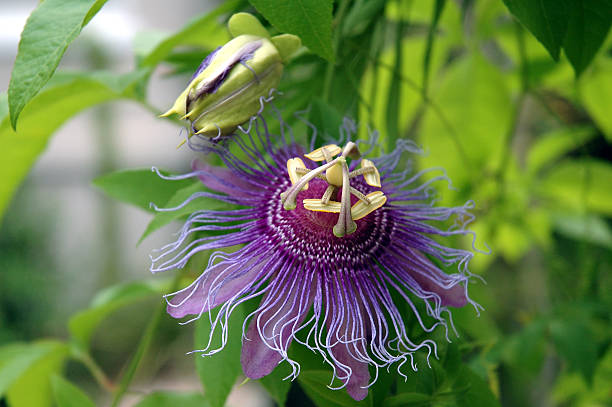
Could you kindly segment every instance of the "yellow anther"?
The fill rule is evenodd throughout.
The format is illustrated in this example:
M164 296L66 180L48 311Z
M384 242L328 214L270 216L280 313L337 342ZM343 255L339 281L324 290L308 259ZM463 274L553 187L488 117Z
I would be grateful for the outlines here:
M323 151L325 149L328 154L328 156L332 158L342 152L342 149L336 145L332 144L331 145L327 145L317 149L308 154L305 154L305 158L306 157L313 161L324 161L326 157Z
M381 187L380 175L377 169L372 161L365 159L361 159L361 168L368 169L370 170L363 174L365 180L368 185L376 187Z
M365 196L370 200L370 204L367 204L361 200L354 204L351 209L351 216L353 220L357 220L362 218L366 216L370 213L381 207L385 203L387 199L382 191L377 191L369 193Z
M304 208L311 211L325 212L334 213L340 213L341 207L341 203L336 201L330 201L326 204L321 201L321 199L304 199L303 202Z
M287 168L290 179L292 185L299 181L302 175L297 173L297 168L303 169L307 169L304 163L301 159L296 157L288 160L287 163ZM306 183L302 190L308 189L308 183Z

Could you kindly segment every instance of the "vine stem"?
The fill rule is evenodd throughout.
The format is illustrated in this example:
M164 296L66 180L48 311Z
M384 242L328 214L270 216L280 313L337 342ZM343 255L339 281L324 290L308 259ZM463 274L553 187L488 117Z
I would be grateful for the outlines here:
M107 391L112 393L116 390L116 386L106 375L102 369L89 354L78 347L72 347L72 355L74 359L82 363L89 371L98 384Z
M149 322L134 354L116 389L111 406L112 407L117 407L127 391L139 367L143 357L150 347L158 327L166 310L166 302L162 301L158 306ZM181 273L176 273L172 285L171 292L175 291L181 276Z
M335 29L333 41L333 51L334 61L329 61L326 68L324 79L324 84L322 98L325 102L328 102L331 88L335 65L335 58L336 58L341 36L342 21L346 12L350 0L341 0L334 23Z

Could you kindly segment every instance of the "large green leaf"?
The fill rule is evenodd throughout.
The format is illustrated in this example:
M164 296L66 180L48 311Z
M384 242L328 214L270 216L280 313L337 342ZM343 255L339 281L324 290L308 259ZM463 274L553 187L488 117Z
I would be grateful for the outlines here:
M120 284L109 288L101 292L94 298L90 307L77 313L70 318L68 326L71 334L78 345L84 348L88 347L91 336L96 328L104 318L114 311L120 308L140 300L164 293L168 290L168 280L153 280L146 282L137 282Z
M175 180L171 181L163 179L150 169L140 169L136 170L123 170L101 176L95 179L93 183L114 199L135 205L146 210L154 211L150 204L152 203L159 206L163 205L169 201L178 190L188 186L194 182L190 180ZM169 175L167 172L161 171L162 174Z
M84 26L102 6L106 1L86 0L47 0L40 3L28 19L22 33L20 42L8 89L11 126L16 129L17 120L25 106L42 88L52 76L69 44L76 38Z
M16 407L50 407L52 399L50 377L60 371L68 354L68 346L64 343L56 341L45 341L28 345L26 352L32 352L38 356L28 364L26 369L22 370L19 375L11 384L6 394L6 398L9 406Z
M211 407L224 407L226 399L242 371L240 360L241 351L242 325L245 316L242 307L237 307L232 313L228 323L229 333L227 343L222 351L210 356L195 355L196 368L204 389L206 398ZM195 338L195 349L202 349L208 345L210 334L210 323L208 314L204 314L196 323ZM220 344L220 326L218 326L212 341L212 350Z
M60 376L52 376L51 381L54 397L57 407L95 407L94 402L81 390L73 384Z
M230 39L229 35L226 29L219 24L218 20L221 16L229 13L237 9L241 2L240 0L230 0L223 3L213 11L201 16L195 18L179 31L168 36L164 36L156 35L154 39L146 44L140 43L139 52L140 66L154 66L166 58L175 47L184 45L193 46L203 46L209 48L219 46Z
M606 37L612 23L612 0L572 0L567 3L569 14L569 20L563 48L574 69L578 77L590 63L603 43Z
M591 159L583 159L581 160L565 160L550 171L539 186L539 191L542 195L552 199L559 205L560 209L567 208L580 211L589 210L608 215L612 215L612 189L610 185L612 178L612 163Z
M332 44L332 16L333 0L295 0L291 1L281 0L248 0L275 28L282 32L294 34L300 37L303 43L312 51L318 55L330 61L334 61L334 56Z
M139 71L125 75L117 76L101 74L73 75L69 77L62 78L32 99L24 109L21 115L19 130L15 132L11 127L8 116L0 120L0 149L3 155L0 165L0 172L3 176L3 181L0 185L0 216L2 215L15 190L46 146L50 136L68 119L84 109L100 103L123 97L131 97L134 86L143 77L144 73Z
M548 51L554 60L558 61L560 50L565 38L568 22L568 5L566 5L566 0L503 0L510 11L544 46Z
M210 405L204 397L200 394L190 394L174 392L167 392L156 392L149 395L142 399L135 407L207 407Z
M48 354L52 352L56 345L55 343L26 344L18 343L4 345L0 349L0 399L15 381L29 369L34 364Z
M228 204L212 198L204 197L199 197L190 202L190 203L179 209L171 211L159 211L150 222L140 239L139 244L151 233L175 220L188 215L198 210L206 209L209 210L220 209L227 206ZM173 208L179 206L195 193L204 191L201 181L196 181L191 185L178 190L168 202L162 208Z

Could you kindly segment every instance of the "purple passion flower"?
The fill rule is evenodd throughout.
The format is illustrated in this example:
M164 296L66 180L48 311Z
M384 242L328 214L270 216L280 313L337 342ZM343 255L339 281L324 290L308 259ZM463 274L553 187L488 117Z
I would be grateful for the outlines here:
M364 399L380 368L396 363L398 372L406 361L416 370L412 354L419 350L436 355L436 343L429 339L418 343L410 339L406 326L406 318L414 318L427 333L440 326L453 329L449 307L462 307L468 303L480 307L468 297L470 251L447 247L437 242L436 237L472 234L464 228L473 218L468 211L474 203L458 207L437 207L433 205L431 182L447 178L443 174L421 183L425 171L415 174L399 169L406 152L414 149L414 145L399 139L395 151L378 158L362 158L357 144L349 141L342 147L330 143L307 154L299 146L269 133L263 119L258 118L250 133L233 140L242 150L239 157L220 145L215 149L228 168L194 162L193 172L176 178L198 177L211 192L197 192L179 207L161 210L175 210L200 197L213 198L228 204L228 210L199 210L189 216L176 241L162 248L153 259L152 273L183 267L195 253L215 249L203 273L188 287L166 296L168 313L177 319L192 315L190 322L216 307L220 307L216 316L211 316L212 332L220 326L223 342L220 348L197 350L206 355L220 351L227 340L227 320L237 305L256 297L261 297L260 306L244 320L241 362L245 376L255 379L268 375L283 360L293 367L292 379L299 375L300 365L288 356L288 347L294 341L319 354L333 368L333 375L356 401ZM406 302L411 315L400 315L397 301ZM446 274L437 265L457 267L455 274ZM237 245L241 248L232 252L221 251ZM270 141L275 138L279 140L278 147ZM439 226L452 223L449 229ZM372 378L370 364L376 373Z

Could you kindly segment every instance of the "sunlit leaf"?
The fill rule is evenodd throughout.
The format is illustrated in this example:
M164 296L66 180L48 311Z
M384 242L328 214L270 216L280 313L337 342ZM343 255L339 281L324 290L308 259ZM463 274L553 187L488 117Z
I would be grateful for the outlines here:
M133 87L144 76L142 71L116 77L108 75L94 74L72 75L57 81L55 85L51 85L31 100L22 112L18 132L12 130L8 116L0 122L0 151L4 152L0 163L0 171L3 175L3 180L0 184L0 215L2 215L16 188L26 175L40 153L44 150L51 135L58 128L68 119L83 110L97 104L132 95Z
M150 204L152 203L161 206L170 200L178 190L188 186L194 182L187 180L183 180L169 181L162 178L150 169L140 169L136 170L123 170L104 175L95 179L93 183L111 197L120 201L132 204L149 211L154 211ZM160 171L163 175L170 175L166 172Z
M207 400L211 407L224 407L226 399L242 371L240 360L242 341L242 323L245 316L241 307L237 307L233 312L227 325L230 329L227 343L222 351L210 356L194 355L197 372L203 385ZM195 339L195 349L204 349L209 342L211 332L210 327L209 315L205 314L196 322ZM220 327L217 327L212 343L212 349L219 345Z
M121 284L108 288L100 293L94 298L90 307L77 313L71 317L68 324L70 333L80 346L87 348L91 337L98 325L112 312L120 308L140 300L158 295L167 291L169 284L167 280L154 280L146 282L138 282Z
M95 407L94 402L80 389L65 379L59 376L52 376L51 381L54 397L57 407Z
M312 51L318 55L330 61L334 60L332 45L332 16L333 0L297 0L293 1L277 0L248 0L275 28L284 33L289 33L299 36L304 44Z
M18 51L12 73L8 91L10 110L10 119L12 127L16 128L17 120L23 109L42 88L52 76L69 44L77 37L83 27L103 5L106 1L86 0L49 0L40 3L28 19L22 33Z

